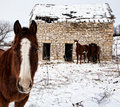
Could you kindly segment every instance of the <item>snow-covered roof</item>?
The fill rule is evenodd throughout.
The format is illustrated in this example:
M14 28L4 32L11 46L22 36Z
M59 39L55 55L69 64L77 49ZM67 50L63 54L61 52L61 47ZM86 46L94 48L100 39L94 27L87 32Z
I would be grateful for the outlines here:
M30 14L30 20L47 21L47 22L56 21L65 21L78 22L82 21L80 22L110 22L114 20L114 14L113 16L112 11L108 3L103 3L105 4L92 4L76 5L70 5L72 6L64 5L65 6L50 4L36 4L33 8Z

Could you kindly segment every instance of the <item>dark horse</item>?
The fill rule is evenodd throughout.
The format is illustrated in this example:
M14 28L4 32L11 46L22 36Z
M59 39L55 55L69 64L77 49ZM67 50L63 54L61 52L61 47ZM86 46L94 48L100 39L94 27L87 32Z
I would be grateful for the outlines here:
M31 21L30 27L28 28L25 27L21 28L21 26L18 20L14 23L14 28L15 38L12 47L3 53L0 58L0 107L8 107L10 102L15 102L15 107L24 107L24 106L27 101L28 100L30 91L33 85L33 80L35 73L37 69L38 63L38 51L37 53L38 46L37 37L36 39L37 26L35 22L36 21Z
M2 49L0 49L0 57L4 52L4 50Z
M98 60L100 64L100 46L96 45L98 44L92 43L90 44L89 45L88 58L88 62L91 61L94 63L97 63Z
M83 54L84 56L84 61L85 63L85 59L87 55L84 55L88 53L88 45L82 45L78 43L78 40L74 40L74 42L76 45L76 50L77 62L78 65L78 59L80 55L80 63L81 65L81 60Z

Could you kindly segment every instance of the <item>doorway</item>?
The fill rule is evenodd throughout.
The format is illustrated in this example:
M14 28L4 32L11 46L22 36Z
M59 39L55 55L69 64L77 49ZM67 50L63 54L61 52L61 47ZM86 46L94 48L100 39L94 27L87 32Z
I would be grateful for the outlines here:
M73 44L70 44L66 43L65 46L65 53L64 57L65 61L72 61L72 54L73 48Z
M50 60L50 43L43 43L43 60Z

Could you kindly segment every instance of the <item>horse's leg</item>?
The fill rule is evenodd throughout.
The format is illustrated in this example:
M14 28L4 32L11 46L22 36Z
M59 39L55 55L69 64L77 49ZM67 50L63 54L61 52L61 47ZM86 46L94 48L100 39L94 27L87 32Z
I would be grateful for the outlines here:
M95 58L96 60L96 56L94 54L93 59L93 63L95 64L96 63Z
M97 58L99 58L97 53L96 58L96 63L97 63L99 59Z
M18 102L15 102L15 107L24 107L24 106L26 103L29 97L29 96L26 97L24 97L26 98Z
M80 63L81 65L81 60L82 56L80 53Z
M88 62L89 64L89 55L87 53Z
M98 60L100 64L100 54L98 54Z
M3 96L0 94L0 107L8 107L9 103L9 102L5 100Z
M84 57L84 62L85 64L86 54L87 53L83 53Z
M78 64L78 59L79 55L77 53L77 63L75 64Z
M97 59L97 55L95 55L94 58L94 63L97 63L98 57Z
M88 50L87 54L88 64L90 60L90 52Z

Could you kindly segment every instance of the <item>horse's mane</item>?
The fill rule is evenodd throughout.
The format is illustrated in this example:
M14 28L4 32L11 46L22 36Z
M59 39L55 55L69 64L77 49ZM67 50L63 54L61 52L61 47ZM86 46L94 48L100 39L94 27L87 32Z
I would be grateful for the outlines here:
M25 35L29 33L29 29L27 27L23 27L22 30L22 34Z
M0 51L5 51L2 49L0 49Z

